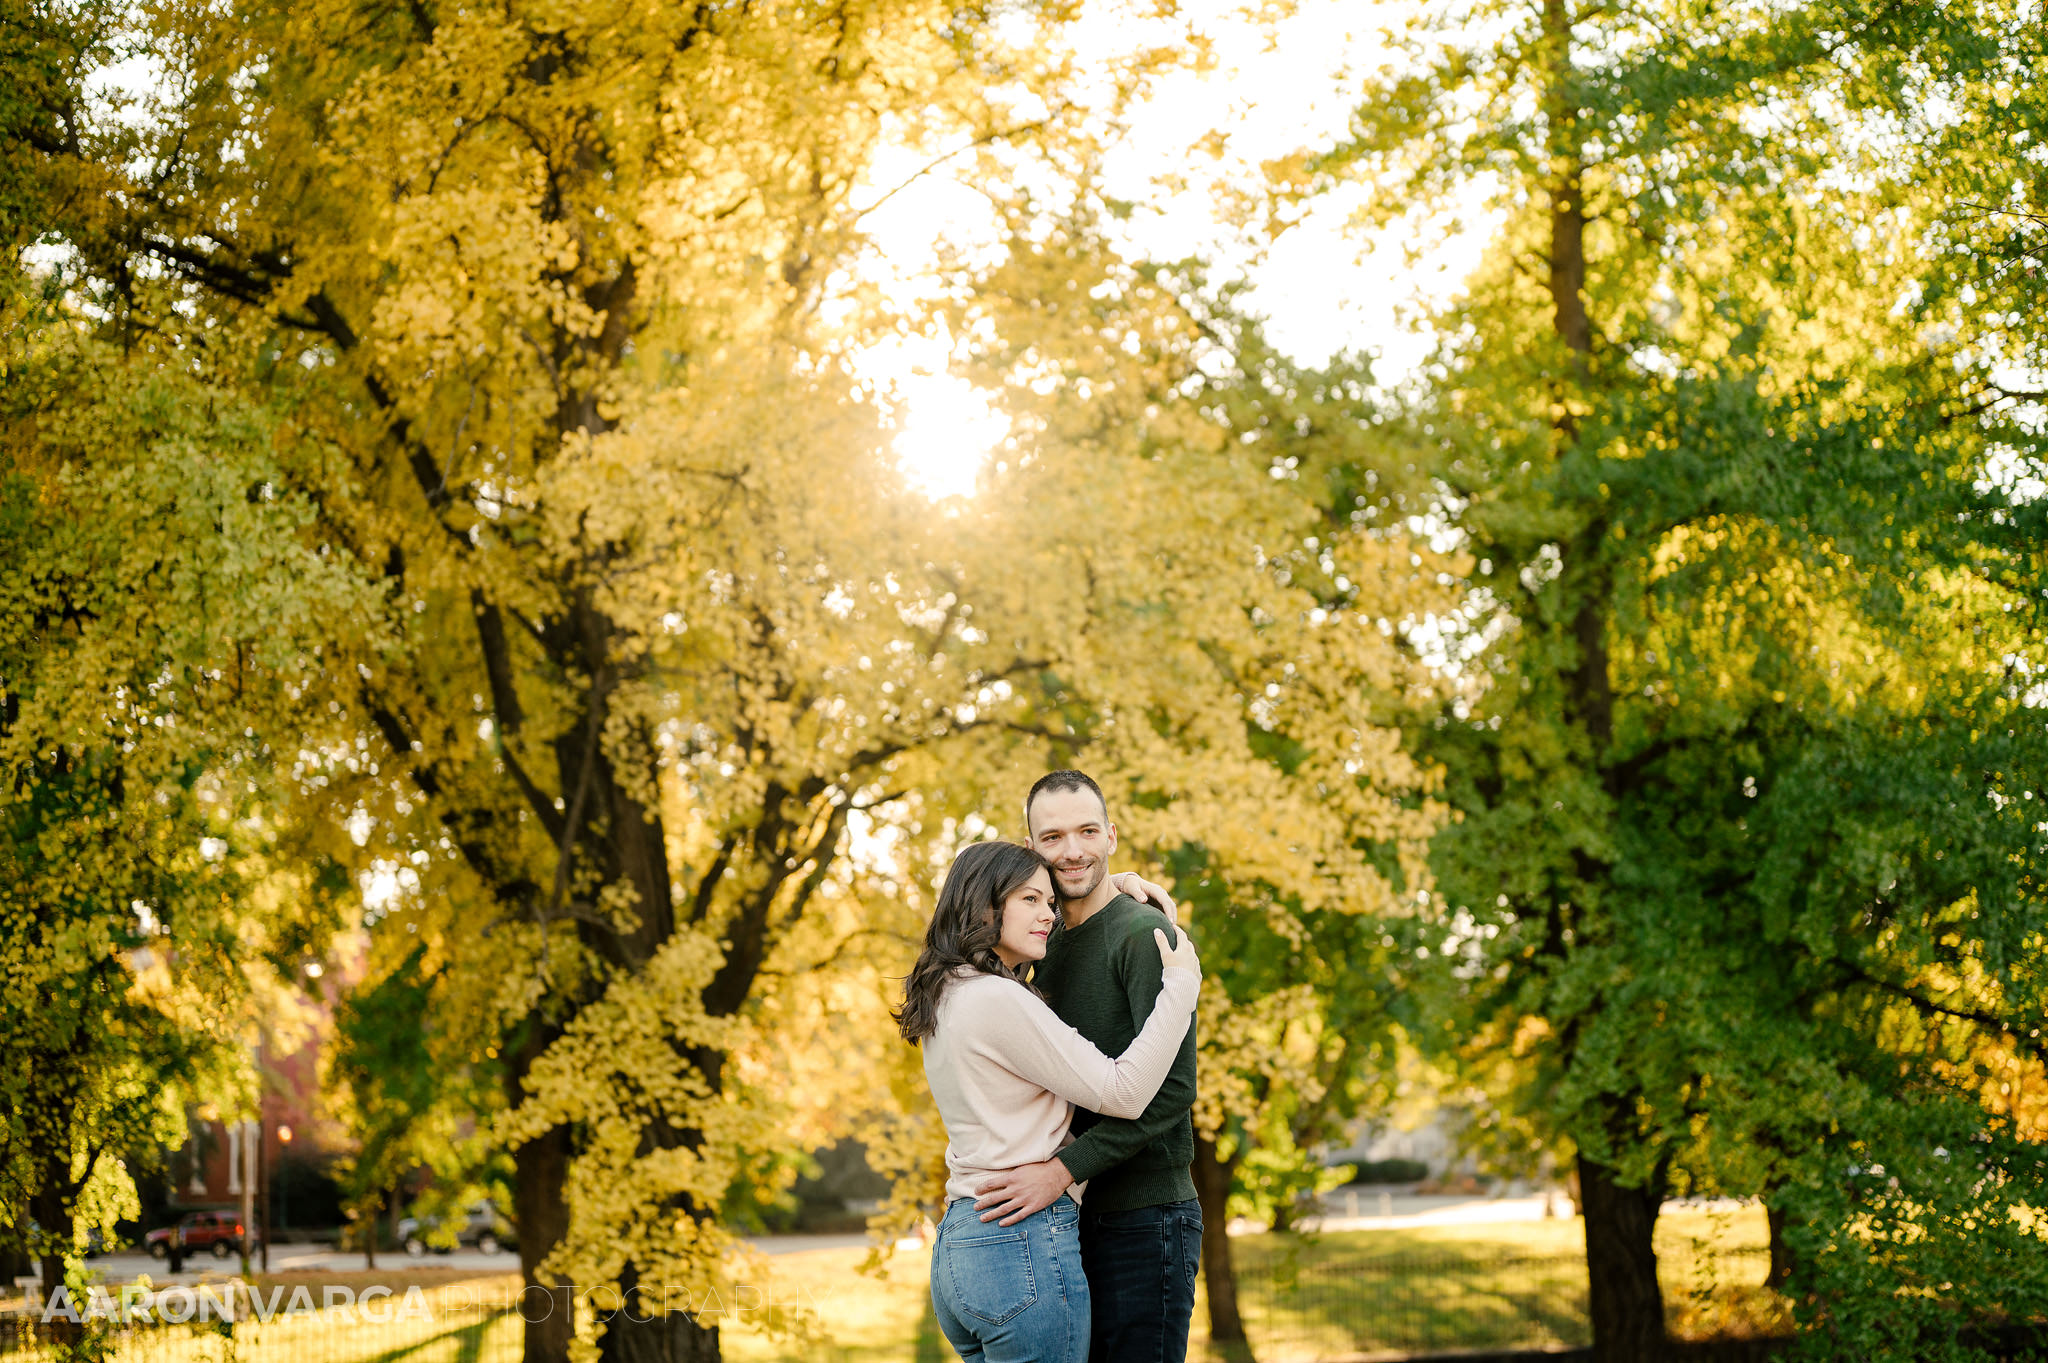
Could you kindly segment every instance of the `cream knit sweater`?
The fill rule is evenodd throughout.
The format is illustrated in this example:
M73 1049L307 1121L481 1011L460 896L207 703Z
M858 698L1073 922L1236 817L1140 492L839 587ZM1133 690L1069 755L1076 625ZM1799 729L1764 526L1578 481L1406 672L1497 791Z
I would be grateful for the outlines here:
M1110 1117L1139 1117L1163 1082L1188 1027L1200 984L1199 970L1164 968L1162 991L1143 1029L1124 1054L1111 1060L1059 1018L1041 998L1016 980L962 969L947 984L938 1003L935 1032L922 1043L925 1072L949 1137L947 1199L976 1198L978 1185L997 1173L1050 1158L1067 1143L1072 1110L1078 1106Z

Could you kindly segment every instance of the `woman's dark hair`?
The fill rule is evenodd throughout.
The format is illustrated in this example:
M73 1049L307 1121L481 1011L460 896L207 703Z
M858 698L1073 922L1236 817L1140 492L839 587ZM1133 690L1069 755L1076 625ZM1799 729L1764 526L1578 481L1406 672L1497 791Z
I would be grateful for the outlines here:
M961 967L1021 980L1023 974L1004 965L995 950L1001 934L1001 907L1010 894L1047 867L1046 861L1030 848L1001 840L974 843L960 852L946 874L920 953L906 980L902 1009L892 1014L904 1039L914 1044L934 1033L940 996L951 973Z

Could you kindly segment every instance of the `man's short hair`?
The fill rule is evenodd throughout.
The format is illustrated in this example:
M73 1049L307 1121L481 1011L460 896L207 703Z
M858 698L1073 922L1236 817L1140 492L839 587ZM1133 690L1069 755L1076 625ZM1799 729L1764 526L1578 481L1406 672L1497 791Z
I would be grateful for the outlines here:
M1024 805L1027 835L1030 829L1029 814L1033 803L1042 794L1085 790L1093 794L1103 808L1105 823L1107 819L1106 799L1098 784L1084 772L1071 769L1051 771L1038 779L1030 789Z

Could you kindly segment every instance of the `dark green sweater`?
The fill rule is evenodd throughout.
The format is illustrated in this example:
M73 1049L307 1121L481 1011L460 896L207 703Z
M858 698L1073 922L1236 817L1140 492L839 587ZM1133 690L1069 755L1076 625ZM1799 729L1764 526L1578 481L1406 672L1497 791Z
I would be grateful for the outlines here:
M1106 1055L1117 1057L1133 1042L1149 1016L1162 986L1161 961L1152 930L1166 927L1171 944L1179 939L1160 910L1121 894L1076 928L1057 927L1033 979L1056 1013ZM1196 1035L1191 1024L1165 1081L1140 1118L1127 1121L1077 1109L1073 1122L1074 1142L1057 1154L1077 1181L1086 1181L1085 1206L1092 1211L1129 1210L1196 1198L1191 1176L1193 1141L1191 1111L1196 1091Z

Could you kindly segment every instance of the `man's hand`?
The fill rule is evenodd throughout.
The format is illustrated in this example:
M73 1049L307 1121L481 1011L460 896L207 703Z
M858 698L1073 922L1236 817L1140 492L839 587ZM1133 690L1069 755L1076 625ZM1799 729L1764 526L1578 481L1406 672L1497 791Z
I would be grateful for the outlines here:
M1178 926L1177 911L1174 900L1164 888L1143 878L1134 872L1120 872L1109 878L1116 891L1137 900L1152 902L1162 910L1173 925Z
M1072 1182L1072 1176L1063 1163L1055 1158L1039 1163L1026 1165L1010 1170L979 1187L976 1208L983 1223L1002 1216L1000 1224L1007 1227L1051 1205Z

